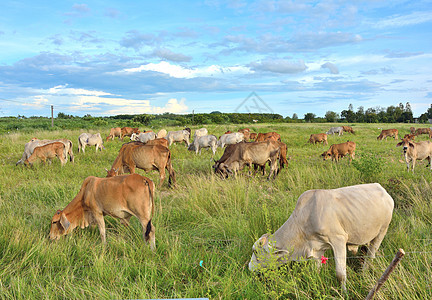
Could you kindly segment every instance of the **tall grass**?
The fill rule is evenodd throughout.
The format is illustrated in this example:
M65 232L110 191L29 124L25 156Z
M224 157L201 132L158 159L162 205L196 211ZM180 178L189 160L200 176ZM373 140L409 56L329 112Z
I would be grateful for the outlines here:
M107 245L102 245L97 228L77 229L70 235L53 243L47 238L51 218L57 209L63 209L77 193L83 180L88 176L105 177L105 169L111 166L122 144L118 140L105 142L105 150L96 153L93 148L86 148L86 154L77 154L77 139L82 130L62 130L13 133L0 136L0 229L0 294L3 299L40 298L161 298L206 297L214 299L282 299L290 298L311 299L342 298L363 299L390 262L398 248L402 248L408 253L377 296L382 299L432 299L432 214L430 201L432 197L432 175L425 162L418 163L415 174L407 172L395 140L377 142L376 138L384 124L353 124L357 135L329 136L329 144L344 142L348 139L357 142L356 163L349 163L347 158L337 163L322 160L320 155L328 146L306 144L311 133L325 132L332 124L255 124L249 128L257 132L278 131L288 146L289 164L274 181L268 181L261 175L222 179L212 173L212 152L203 150L201 156L187 151L183 144L171 146L173 162L177 175L177 188L169 189L166 182L156 193L156 208L153 222L156 228L156 251L152 252L142 239L141 224L133 217L128 228L116 220L107 216ZM329 250L325 255L331 259L318 271L311 261L294 263L260 276L250 273L247 266L254 241L267 231L274 232L285 222L294 208L298 197L306 190L321 188L335 188L367 182L380 182L395 199L395 209L388 233L369 269L363 271L358 268L358 259L348 259L348 294L343 294L336 279L333 255ZM57 160L50 165L35 164L31 169L14 165L21 158L24 144L33 137L52 139L66 137L74 142L75 164L68 162L63 168ZM218 136L228 130L235 130L245 126L207 126L209 132ZM409 125L395 124L400 133L409 132ZM144 174L159 183L158 172ZM375 163L374 156L380 163L379 170L368 165ZM214 158L218 159L224 151L219 148ZM100 132L106 137L106 129L101 128Z

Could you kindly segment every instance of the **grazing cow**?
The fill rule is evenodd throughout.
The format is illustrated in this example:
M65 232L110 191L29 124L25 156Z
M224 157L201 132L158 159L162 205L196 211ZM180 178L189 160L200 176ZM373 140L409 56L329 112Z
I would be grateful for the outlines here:
M336 133L338 133L338 137L339 136L343 135L343 131L344 131L342 126L338 126L340 127L332 127L325 133L328 135L332 134L333 136Z
M386 130L382 130L380 134L377 138L377 140L381 140L386 139L387 141L387 137L394 137L395 140L399 139L398 138L398 130L396 129L388 129Z
M160 180L159 187L161 187L165 179L165 169L168 169L169 176L168 185L171 186L176 184L175 173L171 163L171 153L168 148L157 144L153 145L144 144L140 142L131 142L122 145L118 155L113 164L111 170L117 170L115 173L119 175L128 172L132 174L135 173L135 168L139 168L147 172L154 170L159 171Z
M169 147L168 142L165 138L156 138L156 139L148 141L146 145L160 145L168 148Z
M252 140L256 140L257 137L257 133L250 133L249 139Z
M432 139L432 130L429 128L417 128L415 132L416 137L417 136L423 134L428 134L430 139L431 137Z
M270 162L270 172L268 178L269 180L272 175L274 179L277 174L277 165L280 155L280 145L278 145L273 141L268 141L264 142L256 142L250 143L244 142L228 146L225 150L223 156L217 161L213 167L216 173L221 175L226 178L231 174L235 175L246 166L250 167L254 164L260 166L265 166L266 162Z
M167 135L167 131L165 129L161 129L157 134L157 138L163 138Z
M83 183L80 190L73 200L68 204L64 210L58 210L52 218L50 232L49 236L51 240L57 240L62 236L72 232L77 227L85 228L92 224L97 224L100 232L102 242L106 244L106 237L104 216L109 215L120 220L124 225L128 226L130 218L134 216L138 218L142 226L144 241L149 242L151 250L155 250L155 228L151 222L154 212L154 192L155 188L154 184L150 179L137 174L133 174L106 178L100 178L92 176L86 178Z
M431 162L432 158L432 141L421 141L416 143L412 142L407 139L404 139L399 143L395 146L402 146L403 153L407 167L408 172L410 168L410 161L412 164L412 168L413 174L415 168L416 160L422 160L427 159L429 163L431 171L432 170L432 166Z
M189 136L191 136L191 129L188 127L187 127L183 129L189 132Z
M270 141L275 144L279 147L280 151L279 162L279 167L277 170L277 174L279 174L281 170L282 169L286 166L284 165L288 165L287 154L287 146L285 143L277 141ZM254 169L255 173L253 174L256 174L257 168L260 167L262 171L263 177L265 174L265 165L263 166L259 166L255 164L254 165Z
M114 140L115 137L118 137L118 139L121 139L121 128L119 127L114 127L116 128L111 128L110 131L109 135L107 136L106 141L108 141L111 137L111 140Z
M237 131L243 133L244 137L244 141L248 142L250 139L250 129L248 128L243 128L245 129L240 129Z
M138 128L125 127L122 127L121 130L121 140L123 140L125 136L131 137L131 136L133 133L137 134L141 133L140 132Z
M24 163L24 161L30 157L36 147L45 145L50 143L57 142L62 142L65 146L66 152L69 156L70 161L74 163L73 144L71 140L65 139L48 140L46 139L40 140L36 138L32 138L29 142L25 144L25 148L22 156L20 160L18 161L17 161L16 165Z
M223 134L220 138L218 142L218 147L222 148L226 145L229 145L238 143L244 140L244 136L243 133L238 132L234 132L234 133Z
M411 134L415 134L416 129L414 128L416 127L410 127L410 132Z
M342 126L344 132L348 132L354 134L355 134L355 133L352 127L350 126Z
M355 156L355 152L356 144L355 142L347 141L347 142L339 144L332 144L328 150L322 154L320 155L322 156L324 160L326 160L331 157L333 162L335 160L337 163L341 157L342 158L347 154L351 155L350 156L350 163Z
M318 133L320 134L311 134L309 139L308 142L314 144L323 142L323 145L327 145L328 143L327 138L327 134L323 133Z
M200 128L202 129L197 129L194 134L194 139L198 137L204 136L208 135L208 130L205 128Z
M249 265L250 271L259 271L263 269L279 266L294 260L307 259L314 259L320 267L321 259L327 249L332 249L335 257L336 275L341 284L343 290L346 290L346 266L347 250L356 254L360 245L368 245L368 257L374 258L377 250L385 236L392 217L394 202L392 198L379 183L371 183L351 186L327 190L321 189L305 191L299 198L293 212L285 223L273 234L264 234L255 242L252 248L253 252Z
M31 165L39 158L44 164L48 158L48 162L51 163L51 159L57 157L61 162L62 167L67 161L67 154L65 145L61 142L54 142L47 144L41 146L35 147L33 153L24 161L24 165Z
M82 133L78 138L78 149L80 153L81 151L85 154L85 148L87 145L90 146L96 146L96 153L99 148L100 150L104 149L102 137L101 137L100 133L93 134L89 133Z
M167 139L169 143L169 146L176 142L182 142L184 141L187 147L190 145L190 140L189 142L190 137L190 133L189 131L184 129L185 130L175 131L169 131L166 136L165 139Z
M216 153L217 145L217 137L213 135L207 135L205 136L200 136L195 138L193 143L189 144L188 150L193 151L195 151L197 155L199 151L200 155L201 153L201 149L206 148L211 148L213 155Z
M269 141L267 140L274 141L281 141L281 138L279 134L275 132L271 132L267 133L258 133L258 134L255 140L256 142Z
M139 134L133 133L131 136L131 140L136 141L140 141L144 143L147 143L148 141L156 139L156 135L155 133L151 131L146 131L148 132L140 133Z

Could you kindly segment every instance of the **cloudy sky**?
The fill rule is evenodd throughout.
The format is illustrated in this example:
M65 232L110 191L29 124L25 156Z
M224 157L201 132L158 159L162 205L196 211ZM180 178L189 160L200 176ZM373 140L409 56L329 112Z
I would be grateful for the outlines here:
M296 112L300 118L310 111L320 117L330 110L340 113L352 103L356 111L358 107L385 107L410 102L415 117L424 113L432 102L432 1L373 0L345 1L332 0L316 1L257 0L149 1L91 0L82 2L42 0L11 0L2 2L0 13L0 116L50 116L50 105L54 106L55 115L59 112L75 115L105 116L119 114L212 112L272 112L291 117Z

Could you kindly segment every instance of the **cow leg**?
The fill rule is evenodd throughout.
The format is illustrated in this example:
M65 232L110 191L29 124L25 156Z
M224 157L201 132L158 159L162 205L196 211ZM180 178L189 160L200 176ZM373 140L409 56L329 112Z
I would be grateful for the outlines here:
M377 251L381 244L381 243L385 236L387 232L387 227L385 230L381 230L377 236L372 240L367 248L368 248L367 252L367 256L363 263L363 266L362 266L364 270L367 269L368 265L367 264L368 260L366 259L375 258L376 251Z
M331 246L332 246L335 258L336 274L336 275L338 279L341 284L343 291L346 291L346 238L342 236L335 236L337 237L331 239L330 242Z
M161 169L157 169L159 170L160 178L159 186L157 187L161 188L163 183L165 179L165 168L159 168Z
M105 224L104 220L103 215L102 213L93 213L93 216L95 221L98 226L100 233L101 239L103 243L106 243L106 237Z
M416 165L416 159L414 158L411 159L412 163L412 171L414 174L415 163Z
M142 225L143 231L143 236L144 240L150 244L150 248L151 250L155 250L156 246L155 245L155 228L151 222L151 219L148 221L145 220L145 218L139 218Z

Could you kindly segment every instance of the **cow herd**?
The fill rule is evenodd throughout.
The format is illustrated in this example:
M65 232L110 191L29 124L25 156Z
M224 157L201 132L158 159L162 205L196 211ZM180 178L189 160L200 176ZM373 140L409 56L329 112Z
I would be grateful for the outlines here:
M185 143L187 149L198 154L203 149L211 149L214 156L218 147L225 148L221 158L213 163L214 172L224 178L235 176L247 166L250 175L260 170L264 176L267 163L270 168L267 179L275 178L288 163L287 154L287 145L282 142L280 134L275 132L255 133L246 128L234 132L228 131L219 137L209 134L205 127L195 131L192 142L190 128L168 132L163 129L156 133L152 131L140 132L138 128L111 128L107 141L116 137L122 141L127 135L132 140L122 145L105 178L90 176L85 179L76 197L62 210L57 211L51 220L50 238L55 240L79 227L83 228L95 223L99 228L102 241L106 242L104 215L109 215L119 219L126 226L132 216L137 217L142 225L144 238L150 245L151 249L155 249L155 228L151 221L154 211L154 201L155 185L151 179L135 173L136 167L147 172L154 170L159 172L159 188L163 185L166 176L165 169L169 173L168 187L176 187L176 174L172 164L173 157L169 148L173 143ZM392 217L393 200L379 184L366 184L330 190L314 190L305 192L299 197L296 207L284 225L272 235L265 234L253 245L253 254L249 265L250 271L268 267L269 254L276 255L278 265L294 259L307 258L320 259L326 249L333 249L336 258L336 274L345 290L346 276L346 250L356 250L359 245L369 244L369 255L373 257L385 235ZM16 164L30 165L39 158L43 162L57 157L63 166L68 160L74 161L72 141L67 139L49 140L41 140L34 138L25 144L23 156ZM397 146L402 146L404 156L409 170L411 162L413 173L416 160L428 159L432 171L432 141L413 142L418 134L428 134L432 139L432 131L411 128L411 133L406 135ZM351 160L355 158L356 143L352 141L338 144L332 144L328 150L321 154L324 160L330 158L337 162L348 154ZM345 132L356 134L350 126L331 127L326 133L311 134L308 142L314 144L321 143L328 146L327 135L341 135ZM103 140L100 134L82 133L78 139L78 150L84 154L86 146L93 146L98 150L104 149ZM381 132L377 139L382 140L391 137L398 139L398 129L388 129Z

